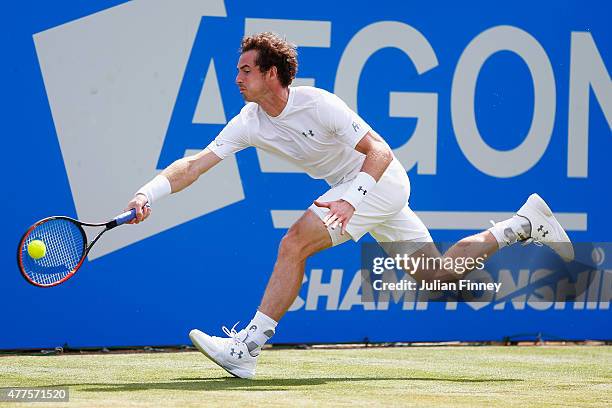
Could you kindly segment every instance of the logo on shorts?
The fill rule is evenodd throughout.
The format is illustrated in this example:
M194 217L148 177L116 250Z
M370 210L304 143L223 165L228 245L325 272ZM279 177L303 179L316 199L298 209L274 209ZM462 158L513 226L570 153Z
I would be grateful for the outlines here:
M302 135L305 137L310 137L308 136L313 137L314 135L314 134L312 130L308 130L308 133L304 132L302 132Z

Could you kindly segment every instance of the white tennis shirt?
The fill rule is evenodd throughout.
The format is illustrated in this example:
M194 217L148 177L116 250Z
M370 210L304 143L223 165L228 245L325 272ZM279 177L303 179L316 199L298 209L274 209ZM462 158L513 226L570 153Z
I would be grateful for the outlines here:
M252 102L245 105L241 112L230 121L216 138L206 147L222 159L247 147L253 146L282 157L305 170L307 174L316 179L324 179L331 187L354 178L360 170L366 156L355 150L355 146L371 128L368 124L335 95L324 90L312 87L290 87L287 105L277 117L270 116L257 104Z

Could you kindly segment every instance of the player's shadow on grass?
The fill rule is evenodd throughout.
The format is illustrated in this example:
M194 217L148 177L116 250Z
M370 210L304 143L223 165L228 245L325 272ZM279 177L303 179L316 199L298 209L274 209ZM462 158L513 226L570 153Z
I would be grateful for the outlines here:
M518 382L522 379L456 378L414 377L360 377L338 378L331 377L317 378L289 379L285 378L244 380L230 377L200 378L193 378L177 378L174 382L109 384L102 383L90 384L69 384L53 385L53 387L76 386L86 386L80 391L93 392L122 392L156 390L210 391L235 390L260 391L287 391L297 387L322 385L338 383L389 381L403 381L407 383L417 381L474 383Z

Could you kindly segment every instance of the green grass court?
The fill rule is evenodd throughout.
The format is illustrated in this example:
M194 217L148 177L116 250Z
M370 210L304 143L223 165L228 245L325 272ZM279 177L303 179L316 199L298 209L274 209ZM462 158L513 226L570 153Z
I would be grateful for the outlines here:
M63 355L53 356L0 356L0 387L69 386L70 403L29 403L38 407L62 406L75 407L162 407L237 406L247 407L324 406L355 406L466 407L597 407L612 406L612 348L608 346L471 347L464 346L416 347L296 350L286 349L264 351L260 360L257 380L234 379L197 352ZM29 405L11 403L0 404L13 407Z

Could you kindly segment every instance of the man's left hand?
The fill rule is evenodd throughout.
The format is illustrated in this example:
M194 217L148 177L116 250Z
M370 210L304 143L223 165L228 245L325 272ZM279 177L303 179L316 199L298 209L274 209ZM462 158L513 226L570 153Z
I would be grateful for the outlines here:
M334 229L339 226L341 226L341 236L345 233L347 225L354 213L355 209L351 204L344 200L338 200L330 202L321 202L315 199L314 204L319 207L328 208L329 212L323 220L325 226Z

